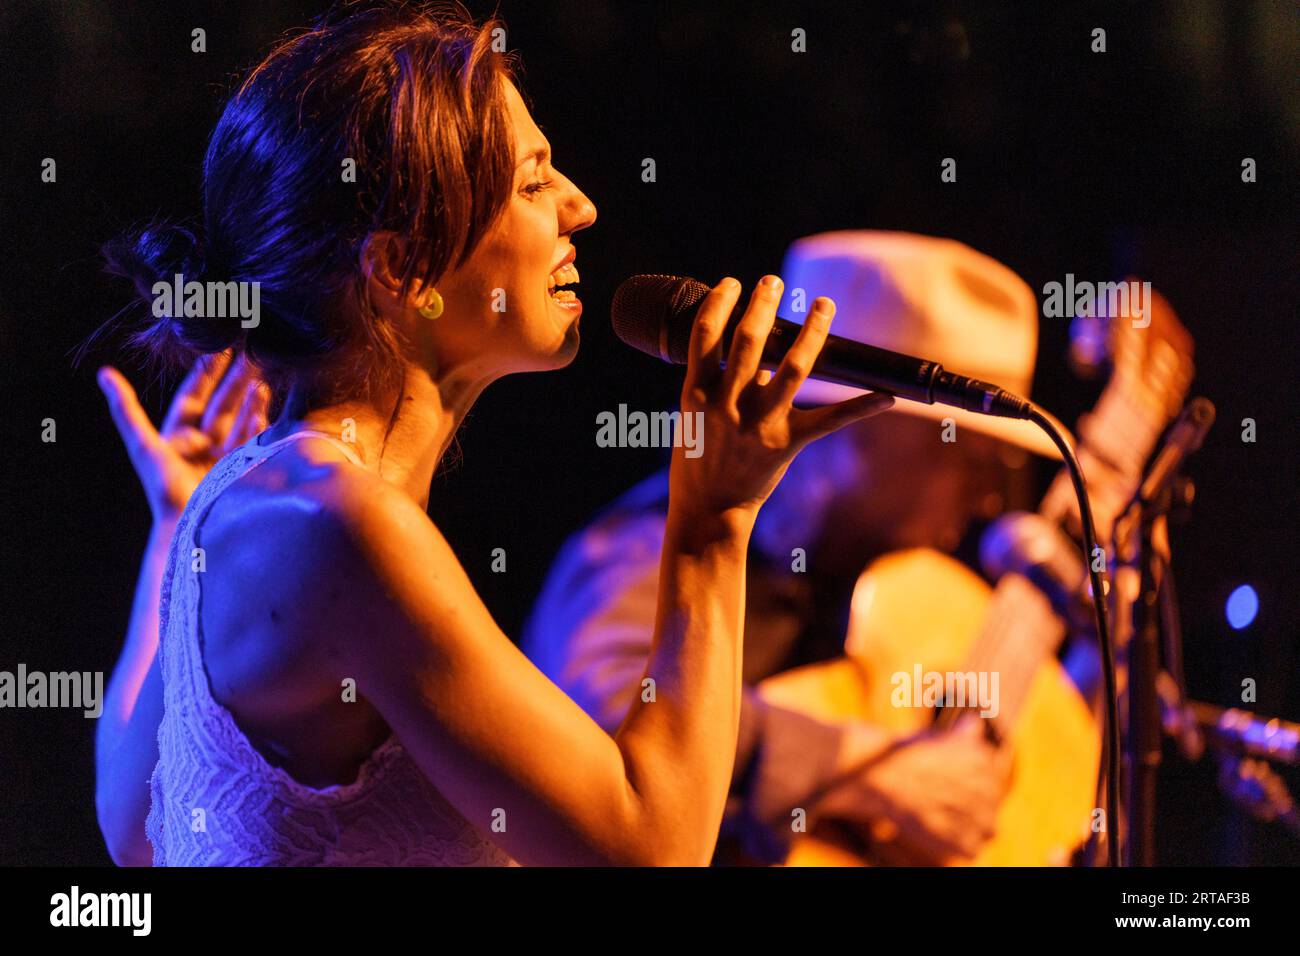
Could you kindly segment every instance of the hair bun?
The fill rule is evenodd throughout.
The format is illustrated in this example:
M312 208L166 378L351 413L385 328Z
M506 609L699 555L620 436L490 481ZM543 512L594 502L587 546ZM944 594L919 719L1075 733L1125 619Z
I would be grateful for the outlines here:
M150 302L154 299L153 286L160 281L172 281L175 274L180 273L188 280L199 278L203 270L201 244L193 230L177 223L155 222L143 228L106 243L102 249L108 272L130 280L141 298Z
M242 331L239 322L200 316L186 316L180 308L177 315L155 315L156 285L161 282L171 285L179 274L183 282L204 281L206 274L202 242L192 228L177 222L156 221L104 244L102 251L107 272L129 280L135 289L137 302L145 307L145 322L132 338L135 344L168 361L189 362L199 355L223 351L236 343Z

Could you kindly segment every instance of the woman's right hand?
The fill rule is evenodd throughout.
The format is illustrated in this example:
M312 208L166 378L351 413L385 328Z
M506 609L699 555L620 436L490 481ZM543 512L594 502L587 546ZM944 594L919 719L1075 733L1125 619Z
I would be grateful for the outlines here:
M172 524L178 519L193 491L220 457L266 428L269 392L243 357L233 361L229 351L199 359L185 377L172 400L160 430L155 429L127 379L111 365L100 369L97 377L113 419L144 490L157 525Z
M774 325L783 285L778 276L769 275L756 287L733 336L724 367L723 342L725 328L741 292L740 282L727 277L701 303L692 331L681 414L702 414L700 455L688 458L681 442L675 445L670 476L670 501L678 516L751 520L781 478L790 461L805 445L843 426L881 412L893 405L893 396L872 392L831 405L804 410L791 405L826 341L835 306L830 298L816 298L800 333L774 374L759 369L764 345Z

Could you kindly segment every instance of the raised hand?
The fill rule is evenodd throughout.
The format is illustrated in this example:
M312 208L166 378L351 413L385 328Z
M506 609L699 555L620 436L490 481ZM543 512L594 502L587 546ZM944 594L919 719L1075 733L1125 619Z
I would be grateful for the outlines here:
M156 523L175 522L196 487L220 457L266 428L269 392L243 357L233 360L229 351L199 359L179 386L160 429L155 429L127 379L111 365L100 369L97 377L115 424L148 499Z
M817 298L800 333L774 374L759 370L764 345L773 327L783 285L779 277L768 275L755 289L733 336L729 354L723 356L724 331L742 289L738 281L728 278L717 285L701 304L692 330L687 371L681 402L682 415L701 413L703 422L701 455L688 458L681 447L675 449L671 471L671 501L688 512L721 515L736 513L752 516L778 483L790 461L806 444L843 426L883 411L894 403L891 395L870 393L817 409L799 410L791 405L826 341L835 306L829 298Z

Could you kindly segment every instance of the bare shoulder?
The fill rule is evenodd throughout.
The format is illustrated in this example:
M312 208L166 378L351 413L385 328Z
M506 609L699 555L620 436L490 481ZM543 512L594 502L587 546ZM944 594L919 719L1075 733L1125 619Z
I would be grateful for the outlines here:
M328 443L301 441L238 480L221 496L207 521L205 536L217 543L223 540L257 542L249 551L267 557L265 570L276 574L279 552L292 548L301 559L285 571L291 574L309 567L316 580L327 580L350 551L369 551L394 537L440 536L423 510L397 487L365 469L354 466ZM338 571L356 571L341 564Z
M439 577L463 575L451 550L421 507L394 485L349 462L327 443L302 441L293 445L234 483L217 499L202 531L208 571L204 581L203 622L211 653L209 667L215 685L224 672L232 694L256 694L264 685L313 687L323 661L333 666L362 652L376 640L395 639L411 629L406 607Z

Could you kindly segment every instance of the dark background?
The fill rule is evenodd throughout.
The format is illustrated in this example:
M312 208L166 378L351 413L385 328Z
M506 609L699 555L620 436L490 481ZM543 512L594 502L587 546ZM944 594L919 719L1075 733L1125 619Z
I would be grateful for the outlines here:
M1039 292L1048 280L1118 278L1132 269L1167 295L1198 342L1196 391L1217 403L1220 420L1191 468L1200 489L1194 521L1174 532L1192 694L1230 706L1245 676L1258 680L1258 711L1300 721L1295 589L1297 226L1295 184L1300 158L1300 6L1235 0L1135 4L833 3L501 3L536 117L555 149L556 162L600 207L599 224L578 237L586 308L580 357L564 372L504 380L490 389L463 427L456 459L435 481L431 510L507 633L517 634L558 545L588 514L659 463L657 451L595 447L595 414L624 402L645 410L673 405L681 373L624 348L606 325L611 290L629 273L652 271L755 279L778 268L789 241L835 227L901 229L957 238L1009 264ZM125 302L125 291L99 275L98 244L139 218L198 214L200 158L232 81L287 29L304 25L323 3L245 0L217 3L10 0L0 7L0 344L4 391L2 669L111 670L123 633L150 516L94 384L94 368L121 356L104 348L75 368L71 350ZM93 812L92 724L77 712L0 710L0 863L107 863ZM1169 760L1163 779L1159 858L1168 863L1297 863L1300 844L1281 829L1244 821L1216 791L1212 768ZM1066 321L1043 321L1035 396L1069 422L1093 403L1098 388L1073 381L1065 367ZM1242 582L1260 591L1260 616L1242 632L1226 626L1223 601ZM1239 164L1248 155L1258 162L1258 183L1242 184ZM507 549L508 573L489 573L492 548ZM40 183L41 159L57 158L58 183ZM939 162L956 157L958 182L941 184ZM1107 29L1107 53L1090 53L1092 27ZM207 30L207 53L189 52L192 28ZM58 443L39 441L43 418L57 419ZM808 53L790 52L792 28L807 30ZM642 158L657 160L658 183L641 183ZM157 414L169 391L155 384L144 397ZM1257 443L1240 441L1244 417L1258 421Z

